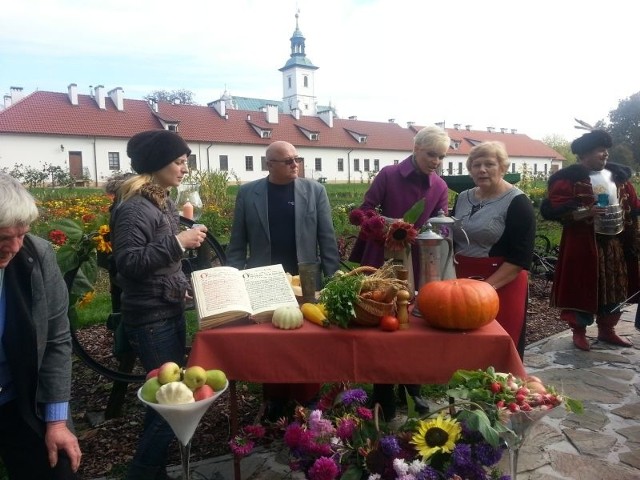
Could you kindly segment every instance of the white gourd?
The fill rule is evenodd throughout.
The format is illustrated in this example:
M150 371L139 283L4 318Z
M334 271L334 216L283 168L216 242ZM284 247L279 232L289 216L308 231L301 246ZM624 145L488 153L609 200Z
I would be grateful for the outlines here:
M192 391L183 383L179 381L172 382L162 385L158 390L156 394L156 399L159 404L180 404L191 403L195 401Z
M272 323L276 328L285 329L295 329L300 328L303 324L303 315L300 309L294 306L283 306L277 308L274 312L272 318Z

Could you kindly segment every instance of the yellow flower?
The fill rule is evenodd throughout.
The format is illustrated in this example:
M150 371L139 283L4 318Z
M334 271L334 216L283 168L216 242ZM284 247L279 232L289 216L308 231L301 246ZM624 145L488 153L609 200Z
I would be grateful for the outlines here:
M82 308L86 306L93 301L93 300L95 296L95 291L91 290L91 291L86 292L86 294L79 300L78 307Z
M428 420L423 420L419 422L417 431L412 437L411 442L416 448L420 456L425 460L429 459L433 455L437 453L449 453L455 448L455 442L461 437L461 426L457 421L449 418L445 418L441 413L437 418Z

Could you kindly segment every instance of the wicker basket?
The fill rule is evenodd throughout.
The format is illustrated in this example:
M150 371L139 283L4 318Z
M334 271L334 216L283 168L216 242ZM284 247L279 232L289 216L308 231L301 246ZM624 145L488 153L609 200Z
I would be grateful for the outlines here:
M378 327L382 316L395 314L395 303L393 302L388 303L378 302L370 299L358 298L354 306L356 316L353 322L354 324L367 327Z
M358 296L354 306L356 316L352 323L356 325L368 327L375 327L379 326L381 318L386 315L395 315L396 306L394 301L388 302L379 302L371 299ZM360 274L376 276L382 274L379 278L387 278L392 270L385 269L384 266L380 269L369 266L360 266L344 274L351 275Z

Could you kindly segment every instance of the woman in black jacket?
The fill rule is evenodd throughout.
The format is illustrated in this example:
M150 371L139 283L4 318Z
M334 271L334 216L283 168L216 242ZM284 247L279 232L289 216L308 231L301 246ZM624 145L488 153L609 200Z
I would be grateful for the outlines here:
M177 134L164 130L140 132L129 140L127 148L133 170L139 174L124 181L118 192L118 202L111 213L113 251L117 284L122 291L120 308L127 338L147 372L167 362L174 362L182 366L185 360L186 335L185 331L184 304L189 284L181 268L181 257L186 248L198 248L205 239L206 228L179 231L179 215L175 204L168 195L169 188L178 186L188 172L187 161L190 150L185 141ZM127 479L166 479L166 461L168 448L174 436L170 426L153 409L147 409L142 436L127 474Z

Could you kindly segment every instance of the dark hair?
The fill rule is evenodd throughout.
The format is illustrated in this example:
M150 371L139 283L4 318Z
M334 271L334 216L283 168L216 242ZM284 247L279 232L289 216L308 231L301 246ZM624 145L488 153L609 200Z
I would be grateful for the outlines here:
M579 156L588 153L599 147L610 148L612 145L612 138L609 133L603 130L594 130L574 140L571 144L571 152Z

